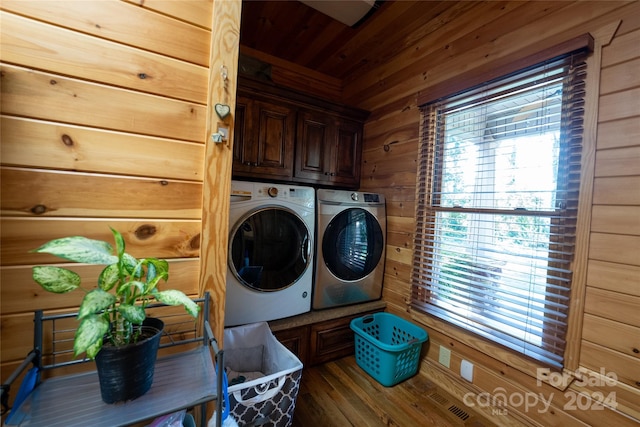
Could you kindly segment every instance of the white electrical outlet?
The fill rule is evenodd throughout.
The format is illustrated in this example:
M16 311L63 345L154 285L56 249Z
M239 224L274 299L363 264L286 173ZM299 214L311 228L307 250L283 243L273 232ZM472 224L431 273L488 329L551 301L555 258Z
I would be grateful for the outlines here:
M446 347L441 345L439 351L439 363L443 365L448 368L450 367L450 363L451 351L447 348Z
M473 378L473 364L470 362L466 360L462 360L461 363L460 369L460 373L462 377L463 378L470 382L472 382Z

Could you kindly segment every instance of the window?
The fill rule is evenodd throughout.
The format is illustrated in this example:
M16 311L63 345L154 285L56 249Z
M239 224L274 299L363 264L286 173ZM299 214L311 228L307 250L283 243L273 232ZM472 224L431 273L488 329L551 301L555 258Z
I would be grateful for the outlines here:
M412 307L475 333L550 366L562 368L571 284L580 173L585 64L586 50L555 58L457 94L423 105L418 177L415 247L412 280Z

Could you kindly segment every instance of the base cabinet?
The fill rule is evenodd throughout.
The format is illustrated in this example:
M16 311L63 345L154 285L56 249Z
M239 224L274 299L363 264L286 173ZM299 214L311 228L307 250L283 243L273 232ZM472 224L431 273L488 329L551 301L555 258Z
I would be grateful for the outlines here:
M353 354L354 354L354 333L350 328L350 322L353 317L342 318L311 326L310 347L310 356L309 365L311 366L323 363Z
M304 366L313 366L351 355L355 353L354 334L350 327L351 320L360 317L381 311L382 310L374 310L343 317L274 332L277 339L281 342L299 358Z
M275 337L287 348L299 358L301 362L305 365L308 363L309 343L309 335L310 326L303 326L290 329L274 332Z

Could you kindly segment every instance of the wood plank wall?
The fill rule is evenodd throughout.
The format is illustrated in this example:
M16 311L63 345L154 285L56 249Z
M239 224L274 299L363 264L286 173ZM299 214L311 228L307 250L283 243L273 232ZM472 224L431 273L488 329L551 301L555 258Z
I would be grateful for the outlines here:
M395 56L371 71L344 83L344 102L373 111L365 129L361 188L384 193L387 200L387 254L383 297L390 312L418 321L424 316L411 312L409 307L415 200L415 187L419 121L416 97L431 86L477 67L490 66L491 62L520 52L523 56L621 20L611 44L603 48L591 228L589 233L587 282L579 365L593 382L582 387L575 383L563 393L513 368L522 362L514 355L508 364L493 357L494 348L478 339L461 342L454 328L442 324L439 329L429 328L430 340L421 371L461 399L469 391L494 393L498 386L509 396L539 393L552 398L551 409L511 407L506 411L510 416L487 409L486 415L501 425L532 423L544 425L635 425L640 418L640 142L640 2L484 2L466 8L454 18L425 23L432 31L399 47ZM475 363L475 378L472 386L460 380L459 367L463 358ZM601 410L585 396L614 396L618 410ZM440 344L452 350L451 369L445 369L437 362ZM619 380L616 387L603 387L602 373L615 373ZM576 398L582 409L572 405L571 398ZM426 325L435 325L432 321L424 319Z
M177 288L194 297L206 290L214 292L214 327L220 336L222 329L227 226L228 197L230 180L231 146L208 149L207 136L216 125L211 103L219 102L223 83L218 77L220 70L210 71L210 63L230 64L230 99L235 99L235 81L239 41L240 2L222 2L215 10L213 0L167 1L163 0L125 1L116 0L52 2L3 0L0 6L1 38L1 128L0 305L2 381L33 346L33 309L60 310L78 306L82 292L58 296L43 291L30 279L33 264L61 262L57 257L28 253L48 240L69 235L80 235L113 242L109 226L123 232L129 254L140 257L154 256L170 260L170 278L164 289ZM99 266L81 266L77 268L88 289L95 286ZM207 265L202 265L200 258L201 242L211 248ZM206 174L221 174L204 185ZM219 21L212 30L214 13Z
M144 8L133 2L27 2L4 0L1 5L2 43L1 249L0 340L3 379L31 347L31 311L35 306L50 309L77 306L75 297L54 299L31 284L30 265L55 259L28 254L28 250L51 238L74 233L109 239L108 225L115 225L125 234L131 253L171 258L172 285L191 293L198 293L200 216L205 150L211 2L144 1ZM456 15L425 24L420 38L409 37L388 60L365 74L344 82L343 101L373 112L365 128L362 189L387 195L387 251L384 297L390 311L409 318L408 305L414 219L415 166L419 117L415 98L434 84L515 52L532 53L561 41L621 20L612 43L603 49L596 160L580 365L589 373L618 372L621 381L614 389L619 410L572 410L564 394L515 369L520 360L504 363L491 356L491 348L481 351L484 343L462 343L444 330L432 329L421 372L461 399L467 392L494 392L496 385L511 393L542 393L553 400L551 410L509 408L508 415L486 412L499 425L636 425L625 414L640 420L638 333L640 179L639 169L640 114L638 72L640 33L640 2L502 2L468 3ZM299 82L298 87L334 99L341 93L335 79L283 64L273 72ZM474 386L463 383L457 374L462 358L475 362ZM440 344L452 349L451 370L443 369L436 361ZM83 267L79 272L90 281L95 279L95 267ZM603 392L598 387L570 388L585 393Z
M637 13L624 19L612 43L603 49L597 139L593 187L593 200L586 282L586 289L580 358L580 365L590 371L615 372L621 384L617 391L619 406L640 419L640 167L640 48L640 18Z

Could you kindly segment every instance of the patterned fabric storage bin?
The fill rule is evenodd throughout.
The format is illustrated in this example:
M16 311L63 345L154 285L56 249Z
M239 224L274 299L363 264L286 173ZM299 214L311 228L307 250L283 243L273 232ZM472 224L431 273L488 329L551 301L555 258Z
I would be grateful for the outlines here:
M224 364L228 378L229 414L242 426L253 426L264 425L280 427L287 427L291 425L301 378L303 365L296 356L275 338L266 322L262 322L224 329Z

